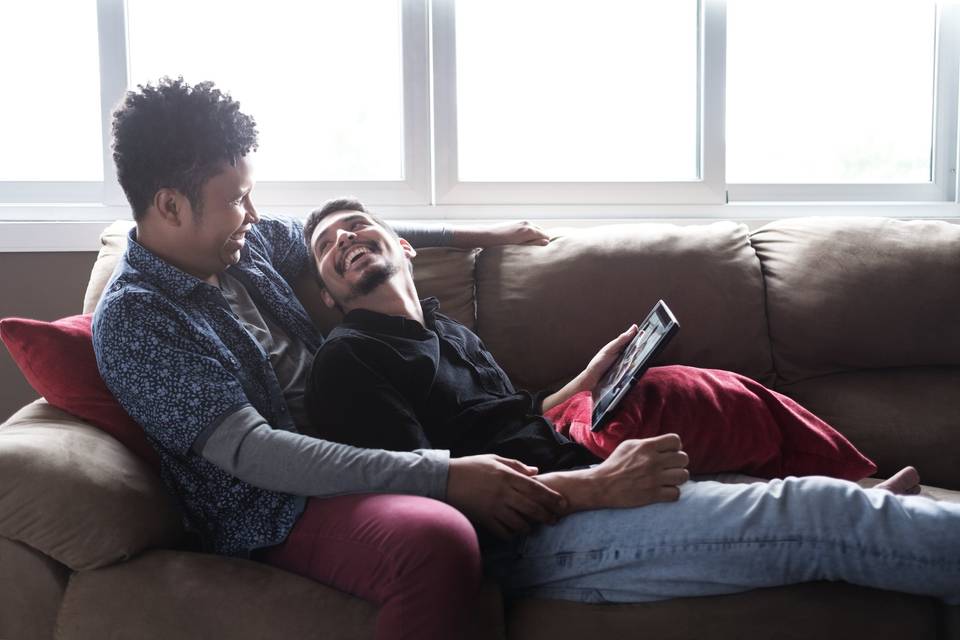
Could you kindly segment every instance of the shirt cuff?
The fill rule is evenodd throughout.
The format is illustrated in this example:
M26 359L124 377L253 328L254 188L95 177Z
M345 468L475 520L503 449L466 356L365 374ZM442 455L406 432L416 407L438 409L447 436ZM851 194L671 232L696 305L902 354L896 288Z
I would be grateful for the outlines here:
M448 450L426 449L419 449L414 452L421 455L424 460L430 466L430 478L426 496L432 498L443 501L446 501L446 495L449 472L449 465L450 455Z

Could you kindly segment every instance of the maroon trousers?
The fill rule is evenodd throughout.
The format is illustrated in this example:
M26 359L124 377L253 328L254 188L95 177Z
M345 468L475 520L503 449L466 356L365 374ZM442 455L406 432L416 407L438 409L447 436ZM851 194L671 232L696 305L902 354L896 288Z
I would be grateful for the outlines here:
M269 564L318 581L377 604L381 608L376 623L376 640L399 639L447 639L461 636L468 619L467 610L475 603L482 576L481 557L476 534L471 524L459 511L444 503L424 497L386 494L366 494L327 498L310 498L303 513L284 543L261 551L256 557Z

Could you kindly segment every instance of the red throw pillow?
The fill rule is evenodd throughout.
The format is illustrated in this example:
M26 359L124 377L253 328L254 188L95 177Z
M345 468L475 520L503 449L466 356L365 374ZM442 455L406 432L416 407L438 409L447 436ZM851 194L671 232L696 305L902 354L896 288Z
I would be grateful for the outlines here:
M856 481L876 473L876 465L861 453L841 434L794 401L744 376L727 371L680 366L651 367L623 400L614 417L597 433L590 430L593 403L590 392L580 393L545 414L560 432L583 445L596 455L604 459L625 439L650 437L666 433L677 433L689 458L689 469L692 474L738 472L765 478L811 475L823 475Z
M66 318L53 322L16 318L8 318L0 321L0 336L17 364L32 387L52 405L84 420L108 433L159 472L159 457L147 440L142 428L127 414L104 384L98 370L92 343L91 313Z

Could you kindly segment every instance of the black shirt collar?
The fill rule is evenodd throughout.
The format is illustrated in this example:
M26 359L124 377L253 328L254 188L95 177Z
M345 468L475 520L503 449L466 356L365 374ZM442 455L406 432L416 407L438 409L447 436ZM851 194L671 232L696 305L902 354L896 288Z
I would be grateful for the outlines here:
M436 315L440 303L435 296L419 300L424 317L425 326L421 325L418 321L400 316L393 316L366 309L354 309L346 314L343 321L343 326L356 328L362 330L415 338L419 338L435 329Z

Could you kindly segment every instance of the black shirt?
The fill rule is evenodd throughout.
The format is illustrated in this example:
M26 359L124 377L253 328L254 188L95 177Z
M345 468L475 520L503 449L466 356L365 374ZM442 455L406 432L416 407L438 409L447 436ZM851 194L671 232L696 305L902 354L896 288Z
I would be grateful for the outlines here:
M323 438L360 447L405 450L424 448L449 449L453 458L491 452L539 467L540 473L592 464L600 461L589 451L556 432L552 425L540 414L541 398L516 389L474 332L438 312L436 298L421 300L425 326L414 320L363 310L352 310L330 334L315 358L308 381L306 403L310 420Z

